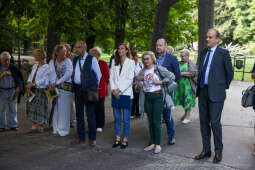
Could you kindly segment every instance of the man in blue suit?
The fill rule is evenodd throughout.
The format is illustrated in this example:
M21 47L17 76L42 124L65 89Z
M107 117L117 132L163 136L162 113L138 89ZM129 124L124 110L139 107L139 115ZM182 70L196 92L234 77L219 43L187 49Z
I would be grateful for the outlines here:
M95 103L88 101L88 93L87 89L97 90L101 77L101 72L98 63L97 59L86 52L87 48L86 43L82 41L78 41L75 46L77 55L73 60L73 76L72 76L74 95L75 93L75 99L76 115L77 123L78 139L73 141L72 144L80 144L85 142L85 133L84 110L84 104L86 107L87 118L88 124L88 131L89 143L92 147L96 145L96 126L95 107Z
M198 80L198 86L197 91L199 110L200 124L200 128L202 137L203 149L201 153L194 158L197 160L203 159L211 156L211 131L212 129L214 139L215 151L215 155L212 163L219 163L222 159L222 152L223 150L222 135L221 116L226 96L226 89L228 89L233 78L234 74L230 56L229 51L218 46L220 39L220 33L215 29L209 29L206 35L206 42L207 48L201 51L200 56L200 62Z
M175 81L178 81L180 78L180 73L179 64L176 56L175 56L171 54L167 53L167 44L165 39L162 38L157 40L156 45L157 60L157 64L166 68L175 75ZM174 122L173 118L171 114L171 110L169 107L168 109L164 109L163 114L164 120L166 124L168 137L168 144L171 145L175 144L175 137ZM173 96L173 94L170 95Z

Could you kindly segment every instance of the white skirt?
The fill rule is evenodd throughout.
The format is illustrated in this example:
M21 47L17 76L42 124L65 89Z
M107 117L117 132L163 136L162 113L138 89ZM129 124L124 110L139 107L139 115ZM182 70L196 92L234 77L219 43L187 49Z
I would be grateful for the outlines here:
M69 134L70 128L70 120L71 102L71 92L60 89L59 90L59 95L54 109L53 122L53 132L54 134L58 134L61 136L65 136Z

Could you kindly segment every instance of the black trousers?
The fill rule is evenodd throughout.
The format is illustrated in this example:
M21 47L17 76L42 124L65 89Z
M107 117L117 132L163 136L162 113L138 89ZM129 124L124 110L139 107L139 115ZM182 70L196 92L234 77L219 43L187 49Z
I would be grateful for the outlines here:
M213 133L213 134L215 149L215 153L220 153L223 151L222 134L221 116L224 104L224 100L223 102L214 102L210 101L208 94L208 86L203 87L205 88L200 89L200 92L198 100L199 107L200 127L202 137L203 149L206 152L211 151L211 142L210 144L211 138L211 129Z
M86 109L86 110L88 126L88 135L90 140L96 140L96 126L95 107L95 103L88 102L87 99L86 95L87 95L81 87L76 85L75 87L74 85L75 99L76 114L77 124L78 138L81 140L85 140L85 129L84 110L84 105Z
M95 106L96 122L96 127L99 128L103 128L105 123L105 98L99 98L99 99L98 103L97 101Z
M134 97L132 101L132 107L131 116L133 116L138 115L136 116L140 115L139 110L139 91L138 94L135 90L135 86L133 86L133 95Z

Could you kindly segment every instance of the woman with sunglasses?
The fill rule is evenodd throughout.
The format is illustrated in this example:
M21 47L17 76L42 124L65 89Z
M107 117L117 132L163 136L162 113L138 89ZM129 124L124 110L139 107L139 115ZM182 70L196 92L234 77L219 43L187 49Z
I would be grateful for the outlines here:
M150 140L150 144L144 148L145 151L149 151L154 149L154 153L161 153L161 147L160 145L161 141L161 116L163 112L163 109L167 107L171 107L172 103L168 90L167 86L173 82L175 78L174 74L168 71L166 68L156 65L156 58L153 52L149 51L142 54L142 59L144 67L138 75L138 79L137 90L140 90L139 106L141 111L145 106L145 111L147 114L149 124Z

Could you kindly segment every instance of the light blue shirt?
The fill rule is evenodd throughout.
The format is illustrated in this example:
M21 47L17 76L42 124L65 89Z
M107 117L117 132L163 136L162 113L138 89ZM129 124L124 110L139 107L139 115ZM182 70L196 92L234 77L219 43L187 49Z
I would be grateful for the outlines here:
M94 56L92 59L92 66L91 66L93 71L96 73L97 80L98 86L102 75L100 69L97 59ZM77 84L81 84L81 74L79 66L79 60L77 60L75 68L74 83ZM83 57L81 58L83 59L80 59L82 69L84 64L84 63L88 55L88 53L85 53Z
M211 50L208 63L206 70L205 76L205 80L204 84L208 85L208 80L210 68L213 57L214 54L217 47L217 45L215 46L214 47L209 50ZM205 65L206 58L204 59L204 63ZM207 51L206 56L207 58L208 53Z
M157 61L157 65L158 65L162 66L164 62L166 54L166 51L162 56L160 59L158 56Z

